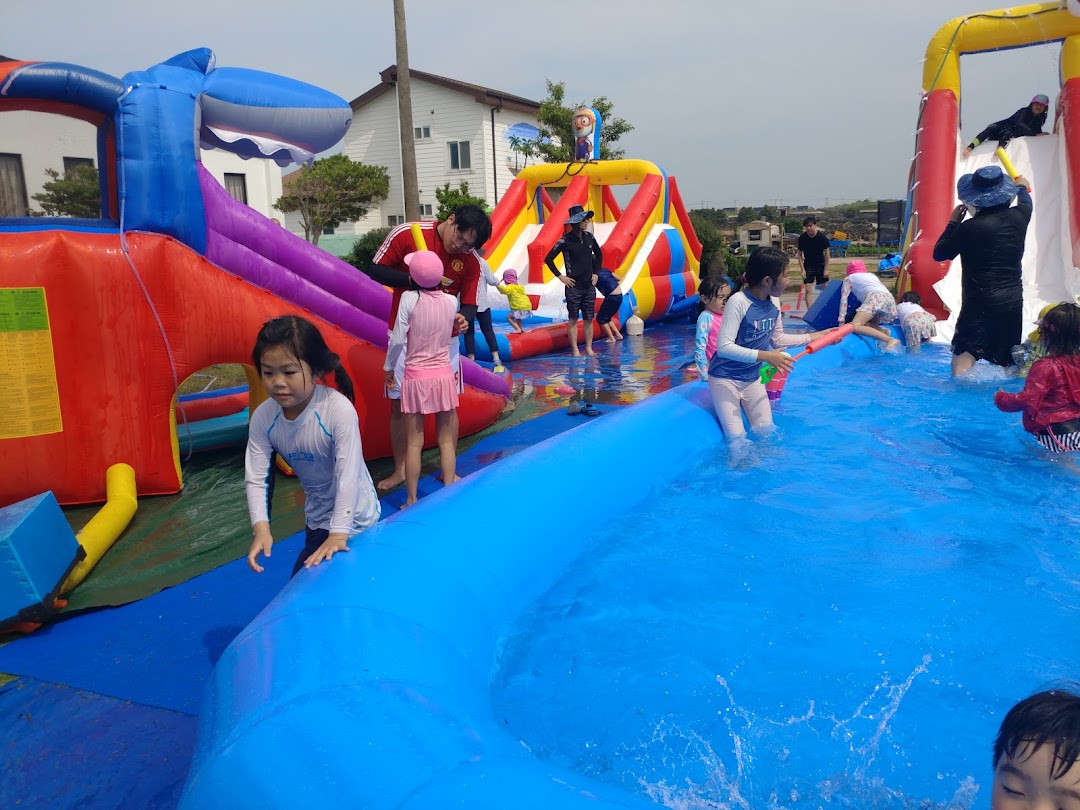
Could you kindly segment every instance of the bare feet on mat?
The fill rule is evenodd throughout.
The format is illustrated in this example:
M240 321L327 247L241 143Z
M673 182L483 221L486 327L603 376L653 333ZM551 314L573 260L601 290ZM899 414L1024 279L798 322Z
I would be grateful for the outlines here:
M386 492L404 483L405 479L404 473L395 473L379 481L376 486L380 492Z

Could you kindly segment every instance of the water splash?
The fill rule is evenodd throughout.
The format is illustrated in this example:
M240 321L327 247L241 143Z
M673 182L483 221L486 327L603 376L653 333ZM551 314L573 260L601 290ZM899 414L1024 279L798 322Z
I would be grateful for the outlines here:
M907 796L874 772L883 739L917 677L929 673L932 657L928 654L905 676L897 681L887 672L851 712L843 716L821 712L811 699L803 711L776 718L754 713L736 699L728 676L718 675L714 678L727 704L720 712L728 738L720 742L669 718L659 720L648 739L621 752L632 763L645 766L649 772L633 774L637 788L657 804L677 810L749 810L765 806L770 810L789 810L826 804L847 808L879 808L883 810L972 810L979 786L971 775L960 778L952 797L943 802ZM806 751L820 750L839 740L847 749L844 755L829 754L832 762L846 756L847 764L842 771L814 780L794 776ZM802 744L785 744L783 729L792 732ZM767 793L755 788L755 778L770 784ZM938 779L954 778L939 773Z

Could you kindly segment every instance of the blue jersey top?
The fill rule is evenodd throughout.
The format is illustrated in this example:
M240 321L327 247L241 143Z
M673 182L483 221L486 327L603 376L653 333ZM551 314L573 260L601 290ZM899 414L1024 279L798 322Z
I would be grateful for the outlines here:
M596 284L597 290L605 297L616 291L620 283L617 277L608 268L601 268L597 274L598 278Z
M759 377L761 364L757 357L757 351L768 351L777 347L806 344L806 336L788 336L784 334L780 310L773 298L759 299L743 291L732 295L725 306L719 339L708 369L709 376L740 381L751 381Z

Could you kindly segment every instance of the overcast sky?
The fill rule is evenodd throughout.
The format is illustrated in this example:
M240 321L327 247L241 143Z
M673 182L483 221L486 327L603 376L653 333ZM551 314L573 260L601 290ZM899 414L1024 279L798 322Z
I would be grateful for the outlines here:
M914 0L892 4L867 0L742 0L619 0L516 2L406 0L411 67L542 101L546 79L566 82L569 103L605 95L635 130L621 140L628 156L651 160L676 177L688 207L775 204L820 204L904 196L920 94L921 64L927 43L938 28L955 17L1005 7L971 0ZM377 83L379 72L395 62L392 0L223 0L207 4L124 0L0 0L0 53L19 60L71 62L119 77L197 46L214 49L219 65L267 70L321 86L350 100ZM972 138L987 122L1008 116L1038 92L1057 95L1059 46L1049 45L962 58L964 138Z

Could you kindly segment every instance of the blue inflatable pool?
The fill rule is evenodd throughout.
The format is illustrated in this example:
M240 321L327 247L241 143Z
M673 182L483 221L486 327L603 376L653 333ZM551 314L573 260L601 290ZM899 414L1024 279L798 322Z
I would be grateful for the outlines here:
M500 646L510 626L549 588L567 565L582 554L595 513L592 502L560 497L565 482L585 482L596 475L596 459L620 459L605 472L605 489L619 493L619 507L631 510L663 471L674 475L695 457L720 450L723 442L702 383L691 383L576 427L469 477L466 484L441 491L368 531L331 564L300 574L232 643L217 664L202 714L198 743L182 803L183 808L238 807L492 808L655 807L647 800L533 756L493 712L491 683ZM871 354L864 341L850 336L839 346L801 360L788 385L788 392L816 367L841 365L848 357ZM537 493L536 501L553 504L548 513L516 522L508 533L505 504L509 493Z

